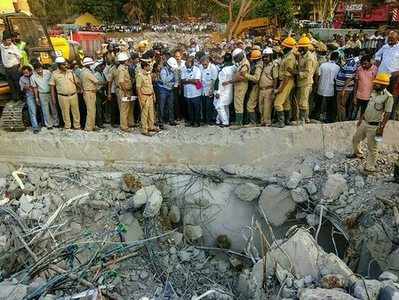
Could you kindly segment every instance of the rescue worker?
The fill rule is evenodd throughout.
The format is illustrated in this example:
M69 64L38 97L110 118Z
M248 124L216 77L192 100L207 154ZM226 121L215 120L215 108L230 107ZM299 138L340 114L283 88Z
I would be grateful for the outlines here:
M263 60L263 67L259 81L259 110L261 117L261 126L271 126L272 122L272 112L274 96L274 91L277 87L278 81L278 65L276 65L272 59L273 51L271 48L267 47L263 50L262 56Z
M311 43L310 39L305 35L298 42L298 49L301 55L298 61L298 69L297 92L297 100L299 108L299 124L304 125L309 118L309 98L312 91L314 80L314 74L317 68L317 62L312 54L309 50Z
M291 114L291 110L290 95L295 85L294 79L295 77L297 66L297 60L293 51L296 45L296 40L289 35L286 39L284 39L281 45L283 48L284 56L281 62L280 67L279 74L279 78L281 82L279 87L276 92L276 98L274 104L278 120L276 127L282 128L290 124Z
M96 115L96 99L97 86L99 82L92 70L92 66L95 64L94 60L90 57L85 57L82 62L83 68L80 74L80 76L83 92L83 96L86 106L87 114L86 118L85 131L95 131Z
M136 83L137 93L141 109L141 116L142 134L147 136L151 136L151 131L156 132L160 132L155 126L155 113L154 111L155 95L152 82L152 77L151 75L152 71L152 67L150 63L146 61L141 61L141 71L137 74L136 79Z
M58 95L58 100L62 113L64 124L64 129L71 129L71 125L70 114L72 112L74 129L77 130L81 129L80 121L80 117L78 97L77 93L81 89L79 80L72 70L68 69L66 64L66 60L62 57L57 57L55 61L57 65L57 69L53 73L49 83L51 87L51 99L54 106Z
M120 130L124 132L130 132L129 127L129 116L132 112L132 95L133 85L129 71L129 62L130 56L125 52L121 52L117 54L117 59L119 63L117 70L116 79L117 93L119 105L120 113Z
M250 70L250 65L248 61L245 56L245 52L241 48L237 48L232 52L233 59L237 67L236 75L233 81L234 85L234 95L235 121L235 126L243 126L244 101L248 88L248 80L244 78L246 78Z
M370 97L370 99L365 112L361 114L357 125L357 129L353 139L353 153L347 156L350 158L362 158L363 154L360 148L360 142L366 138L367 138L368 153L367 158L366 165L364 170L369 173L376 171L376 163L378 151L378 145L376 139L382 138L385 127L389 119L393 106L393 96L387 91L390 81L390 75L386 73L379 73L373 81L373 91Z
M258 105L259 93L259 81L263 69L262 52L257 49L251 51L250 58L249 58L251 63L250 68L251 66L251 72L247 73L244 79L252 83L252 86L247 105L247 109L250 125L256 125L257 119L255 109Z

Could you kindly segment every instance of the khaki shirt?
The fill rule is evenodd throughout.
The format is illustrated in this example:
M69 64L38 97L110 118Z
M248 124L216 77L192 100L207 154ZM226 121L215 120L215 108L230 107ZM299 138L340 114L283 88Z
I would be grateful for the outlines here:
M315 72L317 68L317 62L309 51L308 51L299 59L298 68L298 79L297 86L300 87L311 85L313 84L313 77Z
M236 82L235 85L236 88L244 87L247 88L248 86L248 80L246 79L249 74L250 69L250 65L248 60L247 59L243 59L243 60L238 67L236 72L239 73L243 76L245 80L244 81Z
M296 72L297 66L297 61L295 56L291 50L282 60L280 65L280 69L279 72L280 80L289 79L293 79Z
M140 71L136 76L136 87L139 94L145 96L150 96L154 95L154 91L153 87L152 80L151 72Z
M246 73L245 78L247 80L256 83L258 83L263 69L263 61L259 60L261 61L256 62L254 74L250 74L250 72Z
M77 88L76 86L79 82L79 80L75 74L70 70L66 70L66 73L62 72L58 69L52 73L52 76L49 82L50 86L55 86L58 94L62 94L67 95L73 94L77 92Z
M369 123L372 122L380 122L384 113L391 113L392 111L394 101L392 95L385 89L379 93L374 90L371 95L369 102L364 115L364 120Z
M265 66L264 67L261 74L259 82L259 86L261 89L272 88L273 88L274 82L278 77L279 75L278 70L278 66L275 62L271 62Z
M124 96L131 96L131 91L133 87L133 83L132 83L128 68L128 66L123 64L122 64L118 66L117 70L116 79L117 87L120 91L124 91L122 89L126 90L129 94Z
M87 68L83 68L83 69L80 76L81 80L82 86L83 91L85 92L89 91L96 92L99 81L98 80L92 72L92 71Z

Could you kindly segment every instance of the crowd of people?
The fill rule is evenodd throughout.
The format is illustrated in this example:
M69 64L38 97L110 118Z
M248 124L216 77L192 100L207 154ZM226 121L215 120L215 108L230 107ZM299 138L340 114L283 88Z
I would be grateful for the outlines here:
M188 126L214 125L238 128L245 126L274 126L280 128L291 125L304 125L313 121L332 122L358 119L358 130L353 141L353 157L361 157L360 141L367 137L370 151L367 167L370 171L374 170L376 157L376 146L389 118L396 118L399 66L399 51L398 34L393 31L386 36L386 44L365 49L357 41L357 37L347 39L344 45L328 47L308 34L301 35L297 41L291 34L283 39L241 40L226 41L209 45L201 44L193 38L188 45L170 49L144 40L136 45L122 43L118 46L107 44L97 52L97 57L85 57L81 63L57 57L53 66L43 66L39 60L31 60L30 64L21 64L22 55L11 35L4 31L1 55L14 100L24 98L27 104L33 132L38 134L42 125L49 129L62 126L66 129L93 131L104 126L105 121L127 133L140 124L142 135L150 136L170 125L184 124Z

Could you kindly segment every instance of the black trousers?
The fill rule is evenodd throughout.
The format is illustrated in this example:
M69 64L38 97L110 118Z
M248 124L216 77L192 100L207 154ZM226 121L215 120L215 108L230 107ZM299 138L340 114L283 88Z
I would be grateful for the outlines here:
M19 80L21 76L19 69L20 65L16 65L16 66L9 68L5 68L5 72L10 89L11 93L12 100L16 101L20 99L21 97L20 87L19 84Z
M188 119L191 124L200 125L201 117L201 97L197 97L193 98L186 98L188 113Z
M100 127L103 127L104 121L104 104L105 96L103 92L104 91L97 91L96 96L96 125Z
M213 97L206 96L202 96L201 98L202 110L202 121L207 124L214 124L216 120L216 116L217 114L215 108L213 104Z
M316 94L315 100L315 104L314 109L311 115L311 118L314 119L326 122L327 123L332 123L336 121L337 110L336 97L335 95L330 97L325 97L318 94Z

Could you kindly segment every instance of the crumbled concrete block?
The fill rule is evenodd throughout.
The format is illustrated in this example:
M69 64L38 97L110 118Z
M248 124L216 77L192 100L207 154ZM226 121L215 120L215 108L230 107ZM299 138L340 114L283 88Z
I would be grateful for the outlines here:
M365 182L363 177L358 175L358 176L355 177L355 187L359 189L361 189L365 186Z
M345 300L355 300L357 299L348 294L342 291L338 290L330 289L325 289L317 288L315 289L308 288L300 290L299 295L299 300L319 300L324 299Z
M178 206L174 205L173 204L170 208L168 216L170 221L175 224L179 223L181 219L181 215L180 208Z
M297 172L293 172L286 184L286 187L289 189L295 189L299 184L302 179L302 175L301 174Z
M335 173L337 174L329 175L326 183L323 190L323 196L327 199L331 200L335 200L339 198L340 195L348 191L347 181L346 180L341 174Z
M124 214L119 217L120 223L124 225L125 226L127 231L124 235L126 242L129 243L139 240L143 239L144 238L144 234L143 230L138 221L130 212Z
M383 281L392 280L390 281L397 282L398 280L398 276L388 271L386 271L379 275L378 280Z
M20 284L18 284L8 281L4 281L0 283L0 299L15 300L23 300L27 294L28 290L28 286Z
M312 182L307 183L304 187L305 189L309 194L309 195L313 195L317 193L317 186Z
M145 217L151 217L156 216L159 212L163 201L161 193L154 185L150 185L152 186L147 186L137 191L133 198L133 203L135 208L139 208L145 205L145 209L144 214Z
M355 284L353 288L353 296L357 298L363 300L373 299L377 299L378 296L383 286L383 283L377 280L370 280L367 279L363 280L358 280ZM367 292L366 290L367 287Z
M193 225L186 225L184 228L184 234L187 239L191 241L194 241L199 239L203 236L203 232L201 226Z
M261 188L257 185L252 183L248 183L239 184L235 190L234 191L235 195L241 200L243 201L250 202L258 198L261 192Z
M271 224L275 226L279 226L283 224L287 219L290 213L295 212L296 204L293 200L289 191L282 187L278 185L268 185L263 191L259 199L259 206L266 216Z
M346 281L345 277L339 274L329 274L324 276L323 276L320 283L322 288L330 289L339 288L345 288L346 286Z
M291 190L291 196L294 202L297 203L304 203L308 201L309 199L309 197L305 189L300 187L294 188L296 189Z

